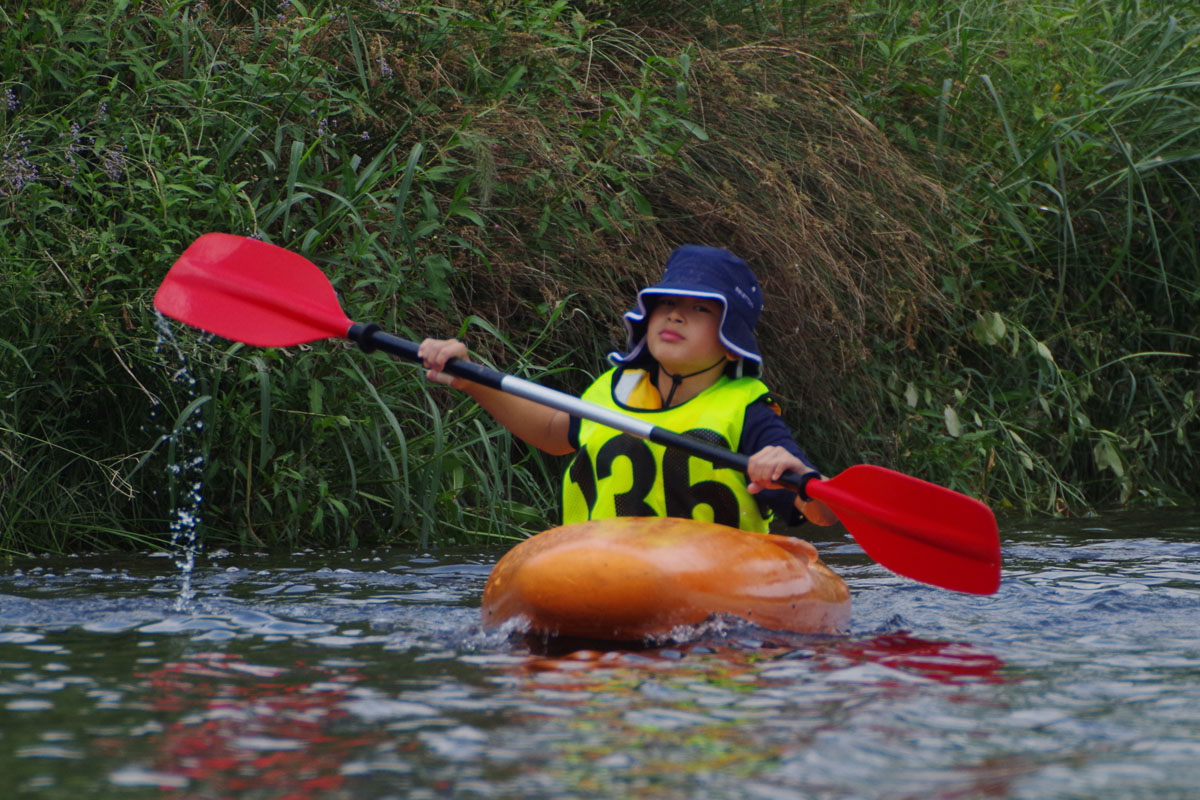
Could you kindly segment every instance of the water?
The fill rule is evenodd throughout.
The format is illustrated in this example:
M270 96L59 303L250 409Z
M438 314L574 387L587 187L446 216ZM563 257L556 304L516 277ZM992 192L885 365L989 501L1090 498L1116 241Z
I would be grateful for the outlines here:
M0 796L7 798L627 798L1186 798L1200 792L1200 513L1155 511L1083 521L1002 524L1006 562L1004 586L993 598L958 595L899 579L868 562L855 545L836 537L819 548L854 590L853 632L844 638L779 635L744 625L716 624L684 643L638 651L570 651L478 630L478 598L495 553L415 553L392 550L271 557L217 553L202 554L193 568L189 608L176 610L181 582L171 558L138 555L19 559L0 569Z

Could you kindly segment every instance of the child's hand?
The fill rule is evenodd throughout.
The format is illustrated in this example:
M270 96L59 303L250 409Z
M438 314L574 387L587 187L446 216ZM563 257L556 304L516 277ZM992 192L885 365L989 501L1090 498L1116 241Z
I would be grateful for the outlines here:
M754 454L749 458L747 473L751 481L747 488L752 495L764 489L780 489L789 487L777 481L786 472L790 471L800 475L814 471L796 456L782 446L767 446Z
M777 481L784 473L790 471L800 475L813 472L811 468L792 453L780 446L768 446L749 457L747 473L751 480L747 488L752 495L766 489L792 488ZM795 505L805 517L815 524L825 526L837 523L837 518L825 504L815 500L806 502L797 493Z
M429 380L451 386L456 387L458 379L451 375L443 372L446 362L451 358L457 358L464 361L469 360L467 348L465 344L456 339L439 340L435 339L424 339L419 346L418 354L427 370L426 376Z

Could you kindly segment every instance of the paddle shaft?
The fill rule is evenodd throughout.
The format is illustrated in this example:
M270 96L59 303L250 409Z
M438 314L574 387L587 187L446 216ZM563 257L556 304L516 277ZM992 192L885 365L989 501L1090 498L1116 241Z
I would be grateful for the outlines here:
M676 433L620 412L614 411L559 391L468 361L453 358L447 361L443 371L454 376L558 410L579 418L586 419L661 445L683 451L721 467L746 471L749 459L745 455ZM421 363L417 344L380 330L378 326L353 323L346 335L367 352L378 349L412 362ZM814 473L803 475L787 473L779 479L781 483L788 483L807 500L804 488Z
M418 345L381 331L377 325L355 324L342 309L333 286L319 268L300 255L256 239L211 232L198 238L175 262L155 294L155 307L166 315L216 335L259 347L286 347L333 337L349 337L365 351L380 349L419 364ZM842 522L869 556L897 573L945 588L984 594L995 592L1000 582L1001 552L995 517L983 503L953 491L878 466L857 464L828 479L815 480L816 472L785 474L780 480L806 499L808 494L825 504ZM639 417L611 409L463 360L453 360L443 369L453 376L707 460L717 466L745 472L750 462L746 456L658 427Z
M924 515L929 510L913 509L911 500L899 511L900 525L911 554L894 552L875 557L890 568L919 580L962 591L989 594L999 585L999 548L990 511L984 511L990 522L975 530L962 527L957 520L942 520ZM448 374L546 406L706 460L718 466L746 472L749 457L662 428L629 415L593 404L568 394L468 361L449 359L442 370ZM806 501L813 499L807 491L830 507L865 550L871 543L896 542L896 532L882 534L878 523L885 520L896 522L897 510L872 499L874 492L839 487L837 483L856 471L880 470L866 466L857 466L831 480L816 480L816 471L800 475L790 471L778 479ZM417 344L380 330L378 326L353 323L346 334L367 352L379 349L416 363L422 363ZM960 512L979 513L980 503L929 483L925 486L936 494L936 500L926 495L936 510L937 502L951 502ZM937 559L956 558L955 565L965 570L978 570L981 564L987 574L981 578L973 572L946 576L936 566ZM906 484L905 489L919 492L917 479L892 473ZM924 552L911 546L919 544L927 548ZM936 567L931 571L925 557ZM953 578L959 577L965 582L958 584Z

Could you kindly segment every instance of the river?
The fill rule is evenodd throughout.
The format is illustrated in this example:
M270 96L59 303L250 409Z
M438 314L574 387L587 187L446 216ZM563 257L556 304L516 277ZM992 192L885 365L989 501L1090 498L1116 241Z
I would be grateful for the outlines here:
M681 634L680 640L641 649L577 649L478 629L478 603L495 551L412 551L399 549L278 556L202 551L180 610L181 577L168 554L17 557L0 568L0 786L4 798L555 798L1113 798L1191 798L1200 779L1200 512L1167 510L1123 513L1083 520L1001 520L1006 571L999 593L985 597L956 594L896 577L870 561L849 538L822 530L814 543L854 592L852 632L835 638L783 634L722 620Z

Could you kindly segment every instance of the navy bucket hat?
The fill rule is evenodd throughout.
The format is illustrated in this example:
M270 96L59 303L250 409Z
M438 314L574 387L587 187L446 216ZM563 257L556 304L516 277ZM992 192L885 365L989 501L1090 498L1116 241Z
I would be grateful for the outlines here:
M649 357L646 347L647 318L652 307L655 295L670 295L709 298L722 303L723 311L719 334L722 344L741 358L741 374L754 377L762 373L762 357L753 331L763 308L762 293L757 279L744 261L725 249L689 244L677 248L668 258L662 278L657 284L644 288L638 293L636 307L624 315L624 323L627 330L627 348L625 353L611 352L608 359L620 366L631 366Z

